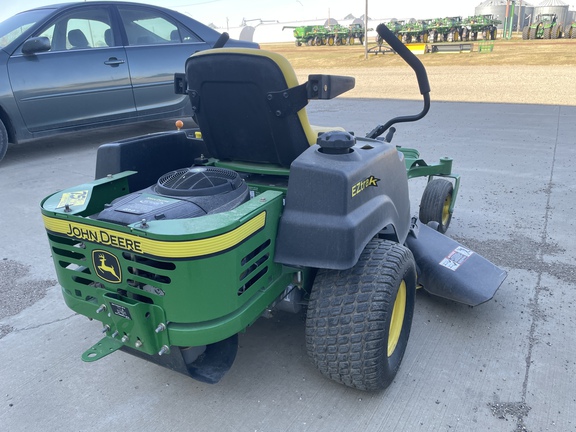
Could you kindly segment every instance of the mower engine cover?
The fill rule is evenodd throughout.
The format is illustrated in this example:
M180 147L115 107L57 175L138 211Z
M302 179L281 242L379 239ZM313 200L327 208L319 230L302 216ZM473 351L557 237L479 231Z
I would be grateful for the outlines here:
M222 168L198 166L176 170L168 173L159 178L156 184L146 189L116 199L93 218L123 225L127 225L140 221L181 219L197 217L231 210L249 199L249 189L237 172Z

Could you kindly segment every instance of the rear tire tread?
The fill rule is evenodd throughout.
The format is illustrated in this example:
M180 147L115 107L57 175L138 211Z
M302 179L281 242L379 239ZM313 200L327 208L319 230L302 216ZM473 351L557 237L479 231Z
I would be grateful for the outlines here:
M320 270L311 293L306 322L306 343L308 354L321 373L332 380L356 389L374 391L386 388L392 381L398 369L407 344L413 313L415 290L415 267L412 253L402 245L378 239L372 241L367 245L358 262L353 268L344 271ZM388 328L398 288L395 282L399 280L406 279L407 297L405 316L400 339L392 356L387 358Z

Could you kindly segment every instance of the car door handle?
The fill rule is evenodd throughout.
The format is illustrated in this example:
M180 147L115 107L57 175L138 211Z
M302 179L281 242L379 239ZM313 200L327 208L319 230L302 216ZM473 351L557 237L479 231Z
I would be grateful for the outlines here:
M124 64L125 62L124 60L118 59L116 57L112 57L103 63L106 65L113 66L111 67L116 67L121 64Z

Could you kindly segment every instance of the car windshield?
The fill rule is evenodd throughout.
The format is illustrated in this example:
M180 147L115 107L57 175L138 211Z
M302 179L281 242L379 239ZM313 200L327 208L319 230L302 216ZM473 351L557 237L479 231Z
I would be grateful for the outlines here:
M0 49L4 48L18 37L30 27L51 13L54 9L38 9L17 14L9 18L4 21L0 22Z

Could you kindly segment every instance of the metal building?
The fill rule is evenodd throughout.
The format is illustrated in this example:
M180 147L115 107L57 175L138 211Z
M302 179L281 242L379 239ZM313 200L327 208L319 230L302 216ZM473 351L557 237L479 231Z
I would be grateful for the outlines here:
M516 5L515 7L517 16L516 23L518 31L521 31L524 26L530 25L534 15L534 5L531 4L525 1L516 0Z
M475 15L493 15L494 18L501 21L503 23L497 26L499 30L503 29L506 17L507 0L486 0L475 7ZM517 11L515 9L513 20L513 28L515 28L518 21Z
M538 6L534 7L533 17L532 21L534 21L539 14L549 14L553 13L556 14L558 23L564 25L570 23L570 15L568 9L569 5L564 2L560 0L543 0Z

